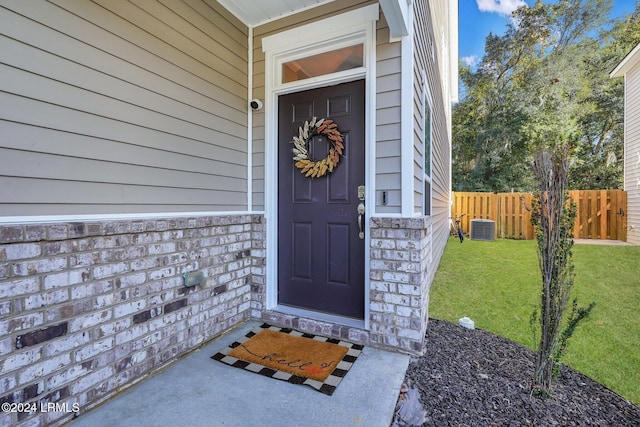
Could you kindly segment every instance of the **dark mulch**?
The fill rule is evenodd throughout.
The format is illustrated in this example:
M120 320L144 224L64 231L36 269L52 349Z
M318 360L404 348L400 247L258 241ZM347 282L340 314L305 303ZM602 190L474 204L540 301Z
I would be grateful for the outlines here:
M483 330L469 330L445 321L430 319L427 334L427 350L424 356L412 359L405 378L408 385L419 388L421 401L426 413L425 426L598 426L640 426L640 408L589 378L567 367L562 368L551 398L541 399L531 396L531 380L534 367L534 353L528 348Z

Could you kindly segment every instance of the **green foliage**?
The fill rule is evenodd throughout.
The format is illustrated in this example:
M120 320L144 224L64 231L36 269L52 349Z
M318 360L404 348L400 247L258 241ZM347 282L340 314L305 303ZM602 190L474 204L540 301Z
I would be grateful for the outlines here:
M567 324L561 334L557 347L553 356L553 360L556 362L553 370L553 377L556 378L559 372L561 366L560 361L566 350L569 340L573 335L578 324L589 316L596 303L593 300L587 308L581 307L578 306L577 298L574 298L572 304L572 309L568 319Z
M561 330L568 298L575 279L574 266L572 257L573 237L572 230L577 212L575 204L568 198L568 180L569 156L572 138L562 136L562 131L554 126L559 122L549 119L551 126L541 125L536 128L536 143L540 146L533 167L537 186L532 209L531 221L535 227L537 243L538 261L541 274L541 298L539 308L540 314L535 313L531 318L539 321L540 333L536 357L533 390L537 395L546 396L551 395L551 388L568 338ZM570 317L571 335L581 317ZM550 94L546 100L555 103L562 103L562 96L556 97ZM562 113L562 107L556 107Z
M640 10L615 22L608 22L606 18L612 6L612 0L566 0L555 3L538 2L533 6L516 9L503 37L489 34L486 40L485 56L476 70L461 65L460 74L463 97L453 108L453 145L452 150L454 191L530 191L535 187L531 166L537 140L544 140L545 127L566 130L570 127L576 144L571 155L570 185L572 189L619 188L622 182L623 118L623 82L619 79L609 79L609 72L640 39Z
M637 282L640 275L640 246L612 246L575 244L572 249L576 275L570 298L582 301L597 301L597 306L582 323L570 339L569 350L564 354L563 363L599 382L636 404L640 404L640 351L640 317L637 313L640 302L640 287ZM536 242L532 240L517 240L499 239L494 242L466 240L462 245L452 237L447 245L430 292L429 316L457 323L459 318L467 316L473 319L477 328L487 330L513 340L534 350L537 346L539 336L532 340L531 315L540 300L540 272L536 263ZM567 315L565 325L569 324Z
M562 327L567 303L575 277L572 255L573 237L571 233L577 208L567 200L571 180L582 188L620 187L622 164L617 160L622 142L622 95L619 91L620 82L610 80L607 73L613 59L610 46L618 32L626 34L632 20L606 29L606 17L612 7L611 0L564 0L549 5L539 1L532 7L522 7L516 10L504 36L489 35L486 41L486 54L478 70L462 69L461 78L467 89L462 102L454 110L453 127L454 133L453 168L454 189L483 191L535 190L535 202L532 207L532 222L535 227L538 246L538 263L541 275L541 295L539 308L529 320L540 324L533 387L534 393L549 396L559 361L576 326L592 310L575 308L564 331Z

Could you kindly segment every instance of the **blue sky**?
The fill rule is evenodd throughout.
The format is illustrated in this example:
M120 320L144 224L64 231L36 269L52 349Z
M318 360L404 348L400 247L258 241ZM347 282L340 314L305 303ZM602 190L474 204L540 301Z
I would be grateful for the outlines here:
M483 56L486 36L491 32L500 35L504 34L510 12L519 6L524 4L533 5L536 0L459 0L459 56L462 61L470 65L475 65ZM625 13L631 12L634 8L635 0L613 0L614 8L610 17L618 17Z

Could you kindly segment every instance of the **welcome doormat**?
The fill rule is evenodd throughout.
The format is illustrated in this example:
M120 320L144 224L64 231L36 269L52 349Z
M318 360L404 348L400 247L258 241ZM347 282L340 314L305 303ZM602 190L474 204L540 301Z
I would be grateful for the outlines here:
M340 340L301 332L288 328L280 328L265 323L252 331L220 352L215 354L211 358L232 366L265 376L295 384L307 385L327 395L331 395L347 373L362 351L363 346Z

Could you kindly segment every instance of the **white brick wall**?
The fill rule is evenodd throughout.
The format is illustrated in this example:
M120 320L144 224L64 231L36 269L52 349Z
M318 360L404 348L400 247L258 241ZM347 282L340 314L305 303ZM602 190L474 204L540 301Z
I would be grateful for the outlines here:
M433 257L431 253L431 217L420 217L418 218L372 218L370 224L371 248L369 265L370 291L368 305L370 315L368 330L354 327L343 326L286 314L264 310L263 302L265 297L264 283L258 281L263 279L264 275L253 276L252 295L252 316L267 322L312 333L320 333L331 337L347 339L357 343L417 354L423 353L425 349L424 341L428 317L428 295L435 268L432 264Z
M252 240L263 236L263 218L258 215L236 215L232 216L85 223L0 226L0 402L81 403L81 410L89 409L113 394L249 317L252 301L252 287L264 283L263 242ZM60 424L70 419L74 414L50 413L0 414L0 426ZM204 271L205 283L193 288L184 288L181 273L195 269ZM256 258L252 252L254 248L262 251Z
M422 353L424 349L424 340L428 317L428 296L434 268L431 264L430 225L431 217L415 218L372 218L371 223L371 239L370 286L371 293L370 316L370 341L385 346L398 347L411 353Z

